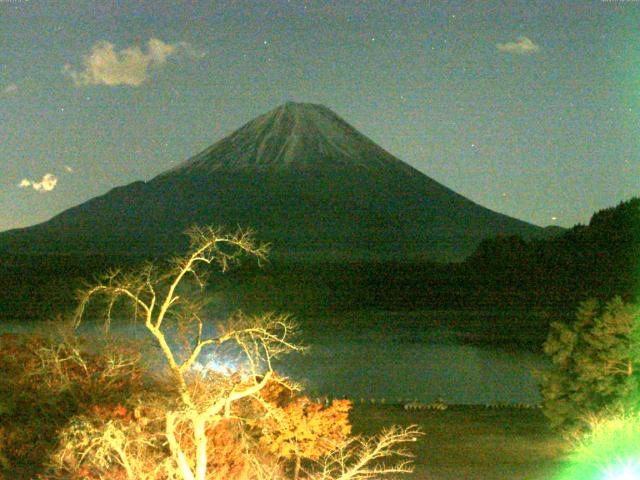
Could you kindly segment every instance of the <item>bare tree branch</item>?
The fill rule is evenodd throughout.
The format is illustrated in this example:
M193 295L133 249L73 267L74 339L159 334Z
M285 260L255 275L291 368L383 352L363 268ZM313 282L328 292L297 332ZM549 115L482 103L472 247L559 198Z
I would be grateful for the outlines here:
M343 444L338 446L321 460L318 472L307 472L307 480L360 480L377 479L391 475L411 473L413 469L410 460L412 456L403 446L408 443L415 442L423 433L414 425L413 425L405 428L393 427L385 430L378 436L371 439L364 439L357 437L352 438ZM401 458L396 463L388 465L382 461L394 457Z
M79 325L90 302L97 297L106 298L105 327L109 325L120 301L133 307L133 320L140 320L162 353L162 357L172 374L177 394L170 407L164 410L163 435L170 455L156 463L169 478L183 480L207 480L210 459L217 455L206 434L224 421L240 422L246 429L252 415L269 417L283 425L288 422L282 409L278 410L262 397L268 385L280 384L293 391L296 387L285 378L275 374L272 361L285 353L304 350L295 341L296 327L289 316L271 313L255 316L236 313L208 336L205 329L204 301L194 300L193 290L186 289L188 281L199 290L205 288L208 270L213 264L224 272L239 262L242 255L254 257L260 262L266 258L267 246L255 242L252 232L240 230L231 235L210 227L192 227L188 231L191 247L186 255L173 259L165 270L150 263L133 272L112 271L82 293L75 316L75 324ZM306 470L302 467L297 438L293 438L295 454L294 480L365 480L411 472L410 454L402 447L422 434L415 426L405 428L390 428L374 439L352 438L337 445L319 462ZM157 478L141 472L129 453L132 446L121 430L109 427L95 434L81 452L100 451L101 458L110 459L122 466L128 478ZM207 373L201 378L194 373L194 367L205 354L215 358L223 355L228 346L244 354L247 369L235 375L214 377ZM282 468L264 469L258 458L246 452L257 480L282 480ZM177 348L169 324L178 326L178 333L184 341L183 351ZM253 405L247 414L237 413L248 404ZM397 458L396 464L383 463L391 457Z

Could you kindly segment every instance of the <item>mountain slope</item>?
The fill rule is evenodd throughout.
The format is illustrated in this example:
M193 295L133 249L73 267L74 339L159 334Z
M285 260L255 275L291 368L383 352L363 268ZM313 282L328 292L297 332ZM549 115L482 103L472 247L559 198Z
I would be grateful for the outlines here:
M272 242L275 255L336 260L349 258L378 260L391 259L400 260L423 259L450 260L460 259L472 252L481 239L499 234L517 234L525 237L544 236L544 229L483 208L426 176L398 159L361 134L330 110L319 105L289 102L257 118L180 165L147 182L135 182L70 209L42 224L0 234L0 250L41 252L162 253L183 247L181 232L192 223L249 227L258 231L259 238Z

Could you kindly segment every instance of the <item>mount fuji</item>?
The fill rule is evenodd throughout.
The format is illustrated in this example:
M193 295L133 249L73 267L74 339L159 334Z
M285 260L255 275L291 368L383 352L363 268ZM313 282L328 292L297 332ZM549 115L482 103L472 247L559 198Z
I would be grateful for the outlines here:
M39 225L0 233L0 251L6 253L165 254L184 247L185 237L180 233L193 224L253 228L259 239L270 242L274 257L323 260L433 260L444 261L459 260L470 254L482 239L500 234L516 234L526 238L546 236L545 229L487 209L460 195L403 162L367 138L329 109L321 105L289 102L260 116L188 160L148 181L139 181L117 188L63 212Z

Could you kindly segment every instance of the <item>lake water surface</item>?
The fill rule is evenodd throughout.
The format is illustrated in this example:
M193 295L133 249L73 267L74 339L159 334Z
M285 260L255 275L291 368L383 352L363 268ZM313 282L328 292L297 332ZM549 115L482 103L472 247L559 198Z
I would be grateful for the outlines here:
M465 404L516 403L539 403L538 381L532 372L545 368L547 363L541 354L523 350L482 347L459 342L449 327L435 324L416 323L409 314L384 323L385 315L379 312L368 324L361 314L347 318L319 319L303 323L303 341L309 348L305 354L291 354L278 361L277 370L303 384L310 395L324 395L335 397L393 402L416 400L426 403L442 397L447 403ZM4 323L0 325L0 332L29 332L45 328L43 323L26 324ZM144 338L146 333L142 327L127 325L113 328L116 332L129 338ZM224 365L210 356L211 365ZM85 333L93 330L89 327L84 327Z

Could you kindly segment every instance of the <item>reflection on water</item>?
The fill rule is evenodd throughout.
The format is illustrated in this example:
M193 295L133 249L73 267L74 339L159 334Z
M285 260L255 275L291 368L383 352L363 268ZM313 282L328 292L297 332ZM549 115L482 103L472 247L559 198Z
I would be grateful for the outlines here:
M537 403L540 398L533 370L547 366L542 355L523 351L511 351L483 348L455 343L446 328L418 328L414 325L394 325L393 335L376 328L346 329L335 329L318 328L316 333L306 328L304 343L310 347L304 355L292 354L280 360L277 365L278 371L304 384L310 393L335 397L344 396L355 399L418 400L426 403L440 397L449 403L483 404L496 402L515 403ZM147 335L142 326L123 325L111 329L117 334L130 339L143 338ZM16 324L2 323L0 333L36 331L43 328L44 324ZM201 365L211 364L221 371L238 362L236 357L231 363L210 357L202 360ZM95 332L96 327L87 325L82 328L83 334Z

